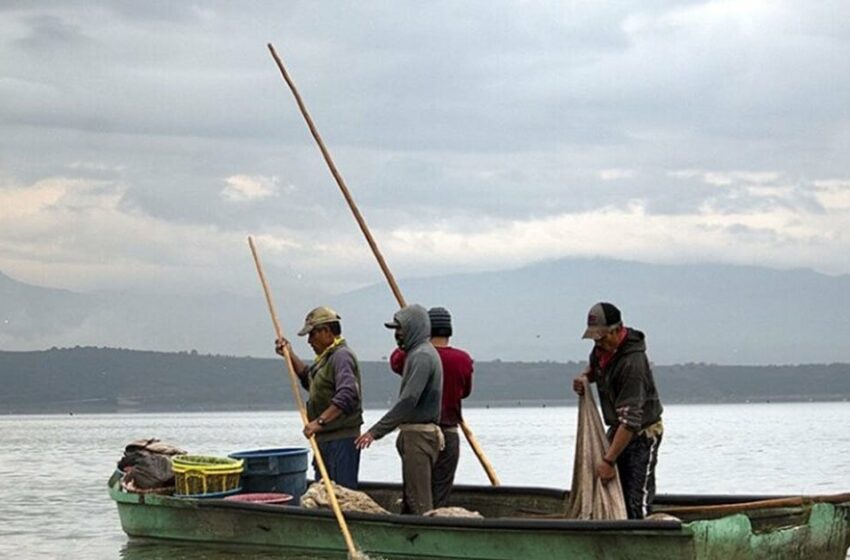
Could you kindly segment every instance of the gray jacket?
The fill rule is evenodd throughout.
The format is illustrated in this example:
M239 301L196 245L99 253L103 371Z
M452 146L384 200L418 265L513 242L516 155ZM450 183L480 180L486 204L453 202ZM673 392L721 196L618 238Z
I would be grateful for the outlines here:
M403 371L399 395L395 404L369 431L376 440L391 432L401 424L422 423L439 423L442 397L442 365L438 353L430 342L431 327L429 317L425 308L416 303L403 308L394 315L394 319L401 325L402 339L401 347L407 354Z

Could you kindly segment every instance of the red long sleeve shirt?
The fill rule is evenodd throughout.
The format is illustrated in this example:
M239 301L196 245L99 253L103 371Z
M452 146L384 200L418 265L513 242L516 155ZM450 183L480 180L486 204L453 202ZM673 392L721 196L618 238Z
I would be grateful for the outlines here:
M470 395L472 388L473 360L467 352L453 347L436 347L441 359L443 370L443 386L440 425L444 427L455 427L462 421L461 401ZM405 356L404 350L395 349L390 358L390 367L396 374L402 374Z

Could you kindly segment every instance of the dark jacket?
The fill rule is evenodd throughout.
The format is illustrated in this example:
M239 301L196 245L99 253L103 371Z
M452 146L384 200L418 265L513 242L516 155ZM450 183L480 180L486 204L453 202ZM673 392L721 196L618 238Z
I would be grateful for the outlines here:
M631 431L638 432L661 419L663 408L659 399L646 351L645 336L642 332L629 328L626 337L603 370L595 351L591 352L589 364L591 368L589 380L597 384L604 421L609 427L623 424Z

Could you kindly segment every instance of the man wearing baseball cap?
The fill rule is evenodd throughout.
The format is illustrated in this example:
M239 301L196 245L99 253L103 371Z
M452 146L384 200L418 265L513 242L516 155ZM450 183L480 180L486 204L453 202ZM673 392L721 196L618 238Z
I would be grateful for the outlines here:
M662 408L646 352L645 336L642 332L624 326L619 309L611 303L601 302L591 306L587 319L587 327L582 338L594 340L587 368L573 381L573 389L582 395L588 383L596 383L604 420L609 427L607 434L610 446L603 456L598 458L597 475L605 483L613 479L617 468L619 473L629 519L641 519L648 515L655 495L655 472L658 450L663 434Z
M303 326L297 335L305 337L317 356L308 366L289 348L293 365L303 387L310 392L306 407L309 422L303 431L305 437L315 436L330 478L340 485L352 489L357 489L360 457L360 450L355 447L354 442L359 435L362 422L362 401L360 372L357 358L341 335L341 317L329 307L318 307L308 312ZM276 352L284 356L284 348L290 343L284 338L276 340ZM314 459L315 480L320 480L320 474Z

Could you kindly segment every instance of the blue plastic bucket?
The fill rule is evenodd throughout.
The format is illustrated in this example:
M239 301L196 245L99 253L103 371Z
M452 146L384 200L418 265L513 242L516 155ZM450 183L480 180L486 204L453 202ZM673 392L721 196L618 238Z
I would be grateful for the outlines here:
M232 453L228 457L244 460L244 469L241 480L243 491L247 493L285 493L293 496L293 503L297 504L306 489L306 474L308 466L308 448L279 448L242 451Z

